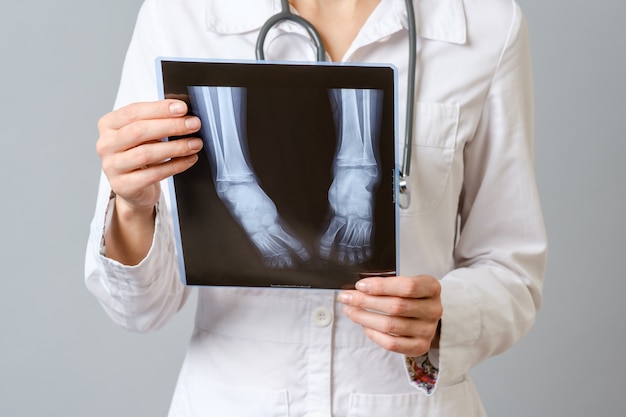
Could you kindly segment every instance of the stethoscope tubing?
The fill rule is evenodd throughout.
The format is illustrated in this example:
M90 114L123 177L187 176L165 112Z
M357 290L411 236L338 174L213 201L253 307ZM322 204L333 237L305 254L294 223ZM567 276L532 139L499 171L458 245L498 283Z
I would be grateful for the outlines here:
M326 61L326 52L320 34L310 22L300 16L293 14L290 10L288 0L281 0L282 10L268 19L261 28L260 32L257 39L256 50L256 58L259 60L265 60L264 46L267 35L274 26L283 21L291 21L301 26L306 29L310 37L315 44L317 52L317 61L322 62Z
M405 136L402 162L399 175L399 193L405 197L406 204L408 207L408 196L407 179L410 173L411 163L411 151L413 138L415 89L416 79L416 61L417 35L415 14L412 0L405 0L407 13L409 37L409 62L407 90ZM268 19L261 28L256 45L256 59L265 60L264 46L267 35L274 26L283 21L291 21L305 28L316 47L317 53L317 61L322 62L326 61L326 52L320 34L310 22L300 16L293 14L290 9L288 0L281 0L281 11Z

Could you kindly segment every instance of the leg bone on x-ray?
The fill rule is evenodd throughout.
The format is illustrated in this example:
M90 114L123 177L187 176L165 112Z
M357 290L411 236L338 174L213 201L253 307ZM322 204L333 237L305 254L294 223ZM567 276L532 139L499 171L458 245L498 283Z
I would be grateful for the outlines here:
M356 264L364 262L371 257L371 245L373 217L374 196L380 177L375 148L380 126L382 95L380 91L367 89L337 89L329 91L338 134L338 147L334 162L334 178L328 194L332 215L328 228L320 241L320 255L324 258L332 258L340 264Z
M192 104L202 121L202 132L205 143L205 150L215 170L215 184L218 195L248 235L261 254L266 264L271 267L282 268L295 266L295 257L305 260L310 257L302 243L289 233L281 222L275 205L260 186L254 173L247 162L244 152L245 146L241 128L243 107L245 103L245 92L244 88L226 87L213 87L198 86L189 88Z

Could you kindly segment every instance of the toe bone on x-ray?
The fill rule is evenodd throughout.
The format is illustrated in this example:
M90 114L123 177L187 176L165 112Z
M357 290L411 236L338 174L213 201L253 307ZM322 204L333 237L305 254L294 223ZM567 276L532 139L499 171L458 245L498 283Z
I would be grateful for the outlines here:
M298 260L305 261L313 256L280 217L276 206L263 190L246 157L246 144L242 128L246 89L237 87L191 86L189 90L192 106L202 121L202 135L205 142L205 150L214 171L214 180L218 196L258 250L267 266L278 268L293 268ZM382 97L381 91L366 89L331 89L329 94L338 136L338 143L333 165L333 181L328 193L330 220L327 230L321 236L317 253L321 258L335 261L341 264L357 264L366 261L371 255L374 195L381 176L376 154L376 143L379 132Z

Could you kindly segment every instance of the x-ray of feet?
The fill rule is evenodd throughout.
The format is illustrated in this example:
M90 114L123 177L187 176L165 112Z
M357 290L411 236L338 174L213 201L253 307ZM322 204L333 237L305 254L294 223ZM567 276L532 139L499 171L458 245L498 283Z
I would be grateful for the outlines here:
M356 86L344 67L278 65L272 72L267 64L254 65L236 64L232 67L210 63L164 62L163 69L165 96L187 98L192 113L201 119L202 127L199 133L204 143L200 161L191 170L174 177L176 225L179 229L178 242L186 283L193 285L228 285L325 288L348 288L363 275L394 274L396 266L396 214L393 183L395 175L393 73L378 67L353 67L355 74L370 70L364 85ZM167 64L175 66L175 81L168 81Z

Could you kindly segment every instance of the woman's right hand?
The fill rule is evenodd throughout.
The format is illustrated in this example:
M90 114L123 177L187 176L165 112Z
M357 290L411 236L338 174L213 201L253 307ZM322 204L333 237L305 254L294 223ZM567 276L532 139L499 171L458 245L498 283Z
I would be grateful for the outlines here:
M142 209L151 208L158 202L160 190L159 182L168 177L186 170L197 161L197 153L202 147L202 141L198 138L191 138L173 141L162 141L163 137L188 135L198 131L200 127L200 120L194 116L186 116L187 108L185 102L178 100L164 100L162 101L130 104L105 115L99 120L98 127L100 136L97 143L97 151L102 160L102 167L117 198L122 199L131 208Z
M168 99L160 101L130 104L103 116L98 122L99 136L97 144L97 151L102 161L102 168L115 194L115 209L109 229L105 237L107 256L127 264L136 264L144 257L150 247L154 225L154 208L160 197L160 181L191 167L198 159L197 153L203 146L202 140L198 138L188 138L171 141L162 141L163 137L189 135L200 130L200 120L194 116L187 116L187 107L184 101Z

